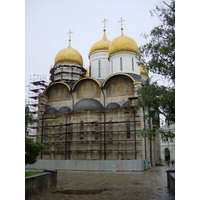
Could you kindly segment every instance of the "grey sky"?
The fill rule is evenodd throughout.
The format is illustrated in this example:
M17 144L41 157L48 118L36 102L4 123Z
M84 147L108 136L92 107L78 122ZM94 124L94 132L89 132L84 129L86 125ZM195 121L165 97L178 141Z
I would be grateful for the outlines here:
M48 80L50 67L54 65L54 60L57 53L62 49L68 46L69 30L72 29L71 43L72 47L78 50L82 54L84 67L89 67L88 53L93 44L102 38L103 34L103 21L105 17L108 21L106 24L106 34L108 39L112 41L116 37L120 36L121 32L120 29L121 27L119 21L121 17L126 21L123 23L124 31L124 35L128 36L134 39L139 46L145 43L145 39L140 35L143 33L149 33L151 29L160 23L159 18L151 16L149 11L155 9L155 5L163 5L161 0L99 0L53 0L26 0L25 3L25 82L26 86L29 84L30 75L37 74L46 75ZM28 98L28 88L27 86L25 97ZM170 3L170 0L165 0L165 2Z

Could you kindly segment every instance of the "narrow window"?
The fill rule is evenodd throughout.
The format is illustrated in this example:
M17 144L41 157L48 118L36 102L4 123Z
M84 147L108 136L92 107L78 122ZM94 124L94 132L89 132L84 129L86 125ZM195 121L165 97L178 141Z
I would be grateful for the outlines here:
M122 71L123 70L122 63L122 57L120 57L120 70Z
M91 65L90 63L89 70L89 77L91 77Z
M95 139L98 139L98 124L99 123L95 122Z
M134 71L134 59L132 57L132 71Z
M111 120L109 124L110 132L110 139L112 139L112 131L113 133L112 126L112 122Z
M127 134L127 138L130 138L130 120L127 120L126 124Z
M113 72L113 61L111 61L111 75Z
M100 79L101 75L101 62L102 61L98 60L98 76Z
M81 121L80 131L81 133L80 139L83 139L83 132L84 130L83 125L83 121Z
M48 124L46 124L45 127L45 140L46 142L48 138L47 134L48 136Z
M61 72L61 80L63 80L63 66L61 69L62 74Z
M73 122L71 125L71 140L73 140Z
M73 67L72 67L71 80L73 80Z
M60 135L59 139L62 140L63 127L62 123L60 123L60 129L59 133L60 131Z

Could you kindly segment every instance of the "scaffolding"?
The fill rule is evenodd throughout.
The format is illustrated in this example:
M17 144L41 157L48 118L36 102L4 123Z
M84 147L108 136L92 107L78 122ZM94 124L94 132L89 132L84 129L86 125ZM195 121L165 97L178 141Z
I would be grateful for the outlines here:
M86 74L87 70L86 70L82 67L77 66L73 65L59 65L55 67L52 67L50 70L50 79L52 82L56 81L56 78L58 78L65 81L74 83L76 81L73 78L74 74L75 75L79 76L79 78L83 78ZM67 74L65 75L72 75L70 76L66 79L67 78L63 78L63 75ZM75 72L76 69L81 70L81 72ZM67 71L67 69L70 69L70 71ZM56 72L54 71L59 70Z
M38 107L38 95L44 91L44 90L48 85L47 79L45 75L33 74L35 75L30 76L29 89L28 98L28 102L27 104L31 113L32 113L34 119L34 123L32 125L28 125L28 128L27 135L35 141L36 137L35 139L37 125L37 121Z
M127 121L107 121L103 122L91 121L74 123L70 122L66 122L62 124L56 121L57 117L53 115L43 115L38 128L37 139L43 143L45 147L41 154L40 159L89 159L93 160L100 159L110 159L114 158L119 159L137 159L137 155L145 154L141 150L141 140L139 132L141 123L139 114L135 114L135 118L129 121L129 128L127 128ZM67 119L67 115L63 113L63 118Z
M28 105L31 113L33 114L34 118L37 118L38 106L38 95L44 91L44 90L48 85L48 83L45 75L33 74L35 75L30 76L29 90L28 99Z

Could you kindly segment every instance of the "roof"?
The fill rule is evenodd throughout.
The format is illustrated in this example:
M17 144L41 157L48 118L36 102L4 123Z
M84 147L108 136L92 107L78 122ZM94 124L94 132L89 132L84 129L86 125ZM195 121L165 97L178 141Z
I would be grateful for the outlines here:
M77 102L74 107L74 111L87 110L104 110L104 107L103 106L98 100L90 98L86 98L84 99L83 99Z
M115 102L113 102L109 103L106 107L106 110L114 110L121 109L121 107L119 103Z
M66 113L70 113L71 112L71 108L67 107L68 106L65 106L61 107L57 108L59 107L53 107L47 108L45 112L43 113L46 114L57 114Z

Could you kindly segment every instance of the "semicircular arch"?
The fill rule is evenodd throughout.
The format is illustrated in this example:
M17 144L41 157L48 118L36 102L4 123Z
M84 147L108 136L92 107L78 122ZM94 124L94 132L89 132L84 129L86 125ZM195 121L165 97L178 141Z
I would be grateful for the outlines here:
M54 85L58 84L62 84L66 86L69 90L70 91L71 90L69 85L67 83L61 82L57 82L53 83L48 86L47 87L44 91L45 96L47 91L47 90Z
M105 87L107 82L112 78L116 76L126 76L130 78L133 82L134 85L136 82L134 78L130 75L122 72L119 72L117 73L112 74L105 79L102 85L102 87Z
M102 104L98 100L90 98L84 98L86 99L82 99L75 104L74 111L90 110L104 110L104 108Z
M44 90L44 94L48 97L48 101L50 102L54 102L61 101L71 100L70 88L69 85L63 82L56 82L51 84Z
M72 91L75 90L76 86L81 82L87 80L92 80L96 82L101 89L101 84L100 83L97 79L90 77L85 77L83 78L82 78L75 82L75 83L72 88Z
M116 73L111 75L104 81L102 88L103 86L104 88L106 93L106 97L110 97L115 98L121 96L130 96L134 95L134 86L137 82L135 80L131 75L124 73ZM115 99L108 99L112 101Z
M101 98L101 87L100 83L94 78L88 77L87 78L83 78L76 82L72 89L75 94L76 92L77 97L77 101L78 100L86 98Z

